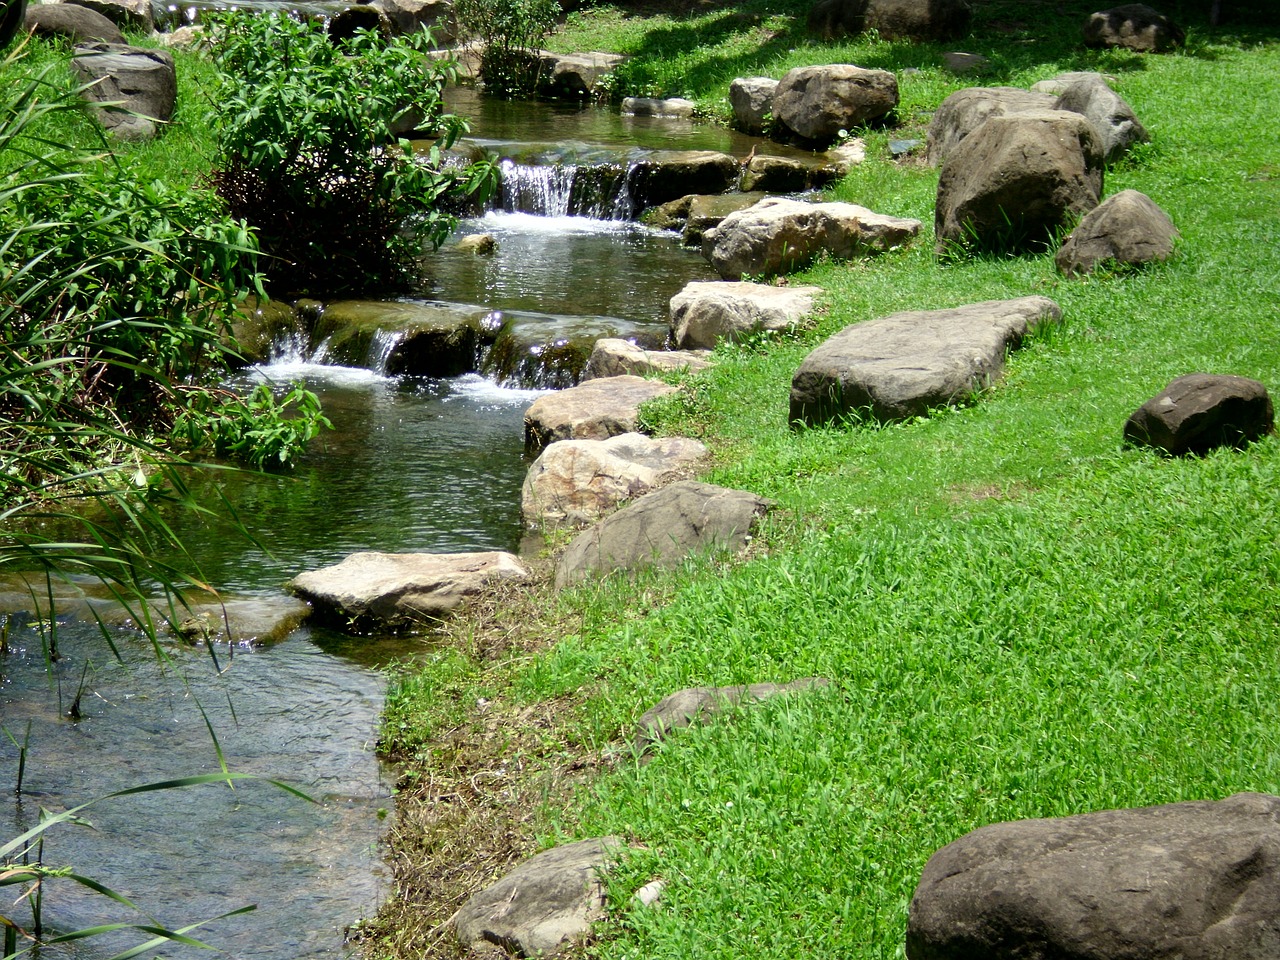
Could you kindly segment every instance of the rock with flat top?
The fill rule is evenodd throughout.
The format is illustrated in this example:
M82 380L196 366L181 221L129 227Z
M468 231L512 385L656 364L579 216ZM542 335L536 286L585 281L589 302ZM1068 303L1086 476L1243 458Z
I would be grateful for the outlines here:
M693 281L670 300L670 323L674 341L681 348L710 349L723 340L735 342L756 333L795 331L810 318L822 289L814 286L781 286L743 281Z
M525 451L535 454L556 441L572 439L604 439L621 434L636 432L639 421L639 408L645 402L675 392L678 388L660 381L646 379L636 376L616 376L585 381L574 387L549 393L535 401L526 412L524 418Z
M603 873L625 846L619 837L605 837L556 846L532 857L492 885L472 896L453 917L453 927L462 948L482 951L487 947L496 947L513 957L553 957L590 932L592 924L604 918L606 900Z
M1280 955L1280 797L1244 792L1217 802L1198 801L993 824L973 831L934 853L925 867L909 908L906 941L907 960L1273 960Z
M655 439L636 433L628 433L602 440L566 440L550 444L528 470L522 491L522 509L526 523L572 524L583 525L596 521L625 501L635 499L668 482L688 474L709 456L707 448L697 440L679 437Z
M771 502L752 493L720 487L691 480L681 480L646 495L584 531L566 548L557 565L555 580L559 588L593 576L600 576L619 570L633 571L647 567L672 567L689 557L716 552L741 553L750 541L754 524L771 506Z
M514 555L498 551L447 554L362 552L351 555L336 565L301 574L285 585L292 593L312 603L318 616L362 632L377 629L397 630L430 624L448 615L469 597L498 582L524 580L530 574Z
M987 388L1002 373L1007 352L1019 346L1026 335L1042 324L1059 321L1062 310L1049 297L1033 296L1011 300L989 301L942 310L902 312L847 327L816 348L802 363L793 378L790 399L790 420L793 425L822 425L866 413L881 421L894 421L927 414L930 409L964 400Z
M1056 94L1011 87L973 87L960 90L948 96L934 113L926 134L926 160L936 167L971 133L991 117L1037 110L1052 109L1056 101Z
M1146 402L1130 416L1124 427L1124 440L1135 445L1156 447L1172 455L1201 454L1218 447L1238 447L1272 433L1274 429L1274 407L1266 387L1258 381L1243 377L1195 373L1179 377L1169 383L1164 390Z
M738 280L745 276L766 277L789 273L802 268L821 254L842 260L881 253L908 243L922 230L919 220L882 215L855 204L840 202L810 203L783 198L770 197L729 216L703 236L703 255L724 280Z
M696 373L712 366L709 350L702 349L688 350L650 350L629 340L618 338L605 338L597 341L588 359L582 378L583 382L594 379L625 375L646 376L669 373Z

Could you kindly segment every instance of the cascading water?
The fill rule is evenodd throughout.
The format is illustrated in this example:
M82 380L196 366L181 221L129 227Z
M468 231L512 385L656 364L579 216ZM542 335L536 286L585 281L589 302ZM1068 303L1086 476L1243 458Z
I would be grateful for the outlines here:
M608 162L586 165L561 162L545 165L522 164L505 157L499 164L500 190L496 199L498 209L511 213L526 213L546 217L575 216L598 220L633 220L636 210L628 185L628 167L622 163Z

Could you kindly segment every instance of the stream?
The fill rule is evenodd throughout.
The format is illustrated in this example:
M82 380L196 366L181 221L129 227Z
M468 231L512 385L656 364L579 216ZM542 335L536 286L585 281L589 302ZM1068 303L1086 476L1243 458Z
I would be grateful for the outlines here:
M264 960L343 957L345 928L374 913L389 890L378 847L392 803L393 773L382 769L373 753L387 664L430 651L430 638L352 638L305 626L273 646L207 651L175 644L164 647L165 663L140 634L113 628L117 661L93 623L65 621L56 628L60 660L48 668L39 625L16 612L7 616L9 651L0 660L0 810L8 839L36 823L42 807L55 811L140 784L218 771L219 751L230 769L287 782L311 796L312 803L264 782L188 787L107 800L85 813L93 827L63 825L49 834L45 864L68 866L127 895L158 922L175 928L255 903L258 909L194 931L228 957ZM188 515L175 517L176 532L191 547L201 575L232 597L282 597L285 580L360 550L448 552L521 549L524 409L543 391L472 374L450 378L387 376L374 350L362 366L327 363L322 344L281 342L268 363L243 371L231 385L304 383L319 394L332 424L287 475L225 474L211 476L260 545L248 545L230 525ZM579 216L568 204L566 165L618 163L649 149L711 149L745 155L753 141L726 130L679 121L623 117L605 108L486 101L468 89L450 90L450 107L473 121L472 141L503 162L505 189L492 210L461 223L453 240L425 259L429 275L415 297L424 302L479 306L553 329L605 317L663 334L669 298L691 280L713 279L706 263L677 239L626 220L625 203ZM50 884L41 905L47 929L66 930L111 921L145 922L147 918L59 880ZM98 958L145 938L133 933L41 950L41 955ZM489 259L457 251L456 238L478 231L494 235L498 253ZM14 794L20 742L28 744L22 792ZM195 948L167 946L165 957L208 956ZM78 698L79 719L66 716Z

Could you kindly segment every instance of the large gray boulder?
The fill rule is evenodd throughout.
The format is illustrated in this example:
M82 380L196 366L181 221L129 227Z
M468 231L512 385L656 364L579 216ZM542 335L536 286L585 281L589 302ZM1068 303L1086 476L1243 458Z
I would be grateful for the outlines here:
M1101 48L1118 47L1142 53L1164 52L1182 45L1185 40L1185 32L1166 16L1149 6L1139 3L1119 6L1091 14L1083 26L1085 46Z
M1245 377L1194 373L1175 378L1161 392L1147 401L1127 419L1124 429L1124 438L1128 443L1155 447L1173 455L1202 454L1218 447L1237 447L1272 433L1274 429L1274 408L1266 387L1260 382Z
M123 29L128 29L141 33L151 33L155 28L155 18L149 0L62 0L86 7L101 14Z
M648 494L584 531L569 545L557 563L555 578L557 588L619 570L632 571L648 567L673 567L691 556L723 551L738 555L748 546L755 521L768 510L771 502L754 494L689 480L679 480Z
M1056 101L1056 94L1037 92L1010 87L973 87L960 90L948 96L934 113L926 134L926 158L930 164L936 166L943 162L966 137L991 117L1038 110L1052 109Z
M816 426L866 411L880 421L894 421L927 414L931 408L962 401L987 388L1002 373L1007 352L1018 347L1026 335L1043 323L1056 322L1062 317L1058 305L1046 297L1036 296L1007 300L982 302L944 310L903 312L847 327L810 352L793 377L790 399L790 423Z
M744 164L739 184L740 189L747 192L757 191L776 194L799 193L818 185L817 179L824 183L835 179L828 168L791 157L783 157L767 154L760 154L749 157Z
M1091 122L1101 138L1105 162L1113 163L1138 143L1148 141L1149 135L1128 103L1114 91L1100 74L1074 74L1056 100L1054 109L1071 111L1083 115Z
M132 47L119 44L93 43L76 46L71 66L81 83L94 84L81 95L95 107L95 113L104 129L115 138L122 140L143 140L156 136L161 126L172 118L177 96L176 72L172 54L165 50Z
M543 53L538 82L538 92L545 95L565 99L585 100L593 96L598 83L626 58L619 54L596 52L557 54Z
M551 957L559 954L576 939L590 933L592 924L605 917L606 894L602 874L625 846L618 837L606 837L557 846L532 857L492 885L472 896L453 917L454 932L463 948L478 950L493 946L517 957Z
M882 252L904 245L918 235L922 225L918 220L881 215L859 205L841 202L812 203L771 196L741 211L730 214L716 227L704 234L703 253L716 271L726 280L737 280L744 276L767 277L800 269L821 254L842 260Z
M1175 243L1180 235L1169 216L1147 196L1135 190L1125 190L1110 197L1086 215L1066 239L1055 256L1056 267L1067 276L1092 273L1099 266L1132 267L1151 262L1167 260L1173 254Z
M638 433L628 433L602 440L567 440L553 443L546 447L527 472L522 491L522 513L527 524L535 526L542 523L586 525L613 511L624 501L633 500L664 484L689 475L696 466L707 459L709 452L701 442L687 438L653 439Z
M1101 139L1091 123L1082 115L1065 111L1044 110L991 117L965 138L944 161L937 190L935 230L939 255L960 247L987 250L1035 249L1049 244L1062 229L1098 205L1103 185L1103 156Z
M966 0L818 0L811 9L808 19L809 29L829 39L858 34L874 28L883 39L933 40L938 41L961 37L967 32L972 14Z
M735 686L687 688L666 696L642 715L637 722L637 731L633 742L637 754L643 754L652 744L666 739L671 732L711 718L730 708L752 702L765 700L780 695L826 688L830 682L823 678L812 677L781 684L769 682Z
M87 7L68 3L45 4L41 3L31 3L26 8L24 29L38 37L61 37L75 44L100 42L123 45L127 42L120 29L112 20L100 13Z
M712 348L722 340L738 341L754 333L794 331L810 317L823 289L813 286L779 286L750 282L695 282L688 284L670 300L670 318L673 340L682 348Z
M650 350L629 340L618 338L603 338L596 342L583 373L582 382L594 379L628 375L644 377L657 374L676 373L696 373L711 367L710 350Z
M906 942L908 960L1199 960L1273 960L1280 955L1280 797L1245 793L1217 802L1200 801L995 824L978 829L936 852L927 863L910 906Z
M529 573L516 557L502 551L449 554L363 552L350 555L336 565L301 574L285 585L292 593L312 603L321 617L359 631L410 628L437 621L457 608L464 600L499 582L525 580Z
M431 29L433 38L438 44L450 43L454 38L451 0L372 0L371 5L384 15L393 33L399 35L413 35L425 28Z
M729 86L729 98L735 128L749 134L763 134L773 113L773 100L779 81L768 77L735 78Z
M640 406L645 402L676 392L678 388L660 381L644 379L636 376L617 376L586 381L574 387L546 394L531 405L524 415L525 449L531 453L537 453L550 444L561 440L578 439L602 440L614 436L637 431Z
M713 151L658 151L634 160L628 171L628 188L637 208L642 209L675 200L691 194L715 194L727 192L736 185L740 172L739 160L730 155Z
M855 128L884 118L897 106L899 99L897 80L893 73L882 70L871 70L848 64L835 64L795 68L785 74L774 93L773 112L775 121L805 141L827 144Z

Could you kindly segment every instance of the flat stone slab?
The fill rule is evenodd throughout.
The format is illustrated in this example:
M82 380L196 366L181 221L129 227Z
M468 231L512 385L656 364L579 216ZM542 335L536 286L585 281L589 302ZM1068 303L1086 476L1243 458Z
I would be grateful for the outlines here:
M687 349L711 349L723 340L738 341L754 333L794 331L811 316L823 288L812 286L782 286L744 281L695 281L689 283L670 300L669 309L672 337L677 346Z
M601 875L624 845L619 837L605 837L557 846L532 857L496 883L472 896L452 919L456 935L463 948L482 949L489 944L518 957L556 956L576 939L590 932L591 925L605 916L606 895Z
M597 341L589 357L581 381L627 375L641 376L677 372L696 373L712 366L709 350L650 350L629 340L618 338L604 338Z
M800 269L822 253L840 260L883 252L907 243L918 235L922 226L919 220L882 215L859 205L841 202L812 203L771 196L743 210L729 214L719 225L704 234L702 253L724 280L739 280L744 276L772 276Z
M298 575L286 585L290 591L313 604L318 615L344 623L359 631L379 628L397 630L428 624L448 615L468 597L478 593L495 582L527 579L528 571L513 554L497 551L449 554L360 552L349 556L336 565Z
M783 684L773 683L761 683L735 686L686 688L663 698L640 717L634 742L637 754L642 754L654 743L665 739L671 732L712 717L728 708L747 702L763 700L779 695L829 687L829 681L822 678L810 677Z
M988 387L1002 373L1006 352L1019 346L1026 335L1041 324L1061 320L1061 309L1047 297L1033 296L1011 300L989 301L944 310L903 312L847 327L816 348L802 363L793 378L790 402L790 422L812 426L825 424L864 410L883 422L925 415L932 408L958 402Z
M1147 401L1128 418L1123 431L1126 442L1142 446L1152 446L1174 455L1201 454L1218 447L1238 447L1261 438L1274 431L1274 407L1266 387L1260 382L1246 377L1193 373L1174 379L1158 394Z
M524 415L524 438L526 451L536 453L556 441L574 439L603 439L637 430L640 406L645 402L677 391L677 387L659 381L633 376L617 376L590 380L574 387L548 394L535 401Z
M562 554L556 568L556 587L562 587L587 578L621 570L675 566L691 555L722 551L738 554L748 545L755 521L769 509L771 502L755 494L682 479L646 495L581 533Z
M927 863L910 906L906 942L908 960L1028 960L1056 958L1079 960L1273 960L1280 955L1280 797L1245 793L1217 802L1201 801L996 824L980 828L937 851Z
M603 440L569 440L556 442L546 448L527 472L522 491L522 510L526 523L568 523L584 525L596 521L625 501L644 495L662 484L686 475L709 456L707 448L699 441L687 438L653 439L641 434L629 433Z

